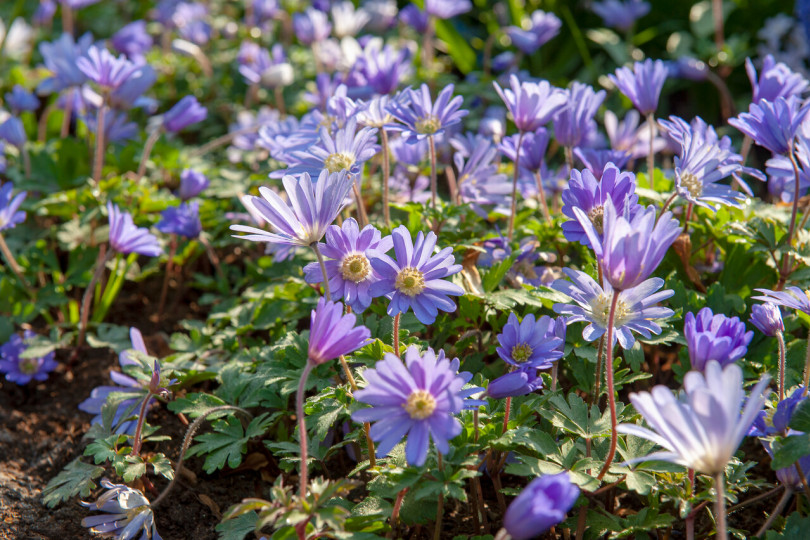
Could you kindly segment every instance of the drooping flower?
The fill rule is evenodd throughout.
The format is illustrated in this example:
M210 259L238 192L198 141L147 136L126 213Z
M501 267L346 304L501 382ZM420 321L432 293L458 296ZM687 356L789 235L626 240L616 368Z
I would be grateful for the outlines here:
M749 106L749 112L740 113L737 117L729 120L729 124L733 126L753 139L755 143L769 150L775 154L786 154L791 148L795 137L805 117L810 109L810 104L802 104L794 95L787 98L779 97L774 101L762 100Z
M142 20L136 20L124 26L113 35L111 39L112 46L120 53L125 54L128 58L134 62L140 63L144 62L144 55L153 46L153 40L146 30L146 22Z
M574 82L569 89L564 90L566 97L565 105L560 109L554 117L554 133L559 144L570 148L583 144L590 132L594 130L594 117L606 95L604 89L596 92L590 85Z
M660 263L670 246L682 231L679 224L668 211L656 218L657 210L652 206L640 210L634 215L620 215L614 207L611 199L607 198L604 203L603 230L601 237L587 214L578 208L573 209L575 216L585 231L597 258L602 265L605 280L615 289L621 290L628 289L640 284L652 274Z
M603 19L604 25L623 31L627 31L632 27L636 20L647 14L650 10L650 4L642 0L606 0L592 3L592 10Z
M761 331L764 335L772 337L785 330L780 309L777 304L770 302L765 302L762 304L756 304L752 306L751 315L749 322Z
M776 61L772 54L767 54L763 59L759 77L753 63L750 58L746 58L745 66L752 88L752 103L758 104L762 99L772 102L781 97L800 96L810 84L802 74L795 72L784 63Z
M464 99L460 96L453 97L454 85L447 85L439 94L435 102L432 101L428 84L422 84L418 92L410 88L405 89L398 99L394 99L389 105L388 110L394 118L403 124L402 126L396 124L392 126L391 130L401 130L409 143L414 143L419 140L442 133L445 129L461 122L461 118L467 115L469 111L460 109Z
M318 301L317 308L312 310L308 352L308 361L318 365L351 353L368 343L370 336L370 330L363 325L355 326L357 316L353 313L344 314L343 304L329 301L322 297Z
M432 231L426 235L420 231L414 243L406 226L401 225L392 231L392 237L396 260L377 250L369 250L372 268L380 275L380 280L372 284L369 290L372 297L387 296L390 300L387 312L391 317L406 312L412 308L418 320L424 324L433 324L439 311L454 312L457 305L448 297L464 295L464 291L461 287L443 279L461 271L461 265L455 264L452 247L447 247L434 255L437 237Z
M326 232L326 244L319 247L325 259L325 265L329 279L329 288L333 299L344 299L345 303L355 311L362 312L371 305L372 297L369 291L370 285L380 278L371 265L368 252L373 249L386 254L394 246L390 236L381 237L381 233L372 225L368 225L361 230L354 218L347 218L341 226L331 225ZM321 283L324 277L318 262L308 263L304 269L305 278L308 283Z
M510 75L510 89L502 89L496 82L492 83L511 114L514 122L519 131L524 132L535 131L549 122L553 117L566 103L566 93L552 86L548 81L530 82L522 82L514 75Z
M612 294L619 294L614 319L614 344L617 339L623 349L632 348L635 342L634 331L649 339L652 333L660 334L661 328L655 321L670 317L674 313L671 309L655 305L675 294L673 290L658 291L664 284L664 280L657 278L651 278L634 287L615 292L607 281L603 288L586 273L568 268L562 270L572 281L558 280L551 284L552 288L572 298L579 305L565 304L554 304L554 312L567 316L567 323L582 322L590 323L583 330L582 337L588 341L593 341L604 335L607 330Z
M670 389L662 385L655 386L651 392L630 393L630 400L653 430L633 424L619 424L618 431L652 441L664 447L665 451L657 452L633 461L660 460L673 462L706 474L715 474L723 471L765 403L767 396L768 375L764 375L752 390L747 400L744 393L742 370L737 364L730 364L723 368L717 361L709 361L704 371L691 371L684 376L684 399L680 402Z
M110 246L120 253L124 254L135 253L152 257L159 256L163 251L156 236L150 233L148 229L135 226L131 214L121 211L117 206L108 201L107 206L109 218L109 238Z
M405 363L396 355L389 353L372 368L362 373L368 385L364 388L353 393L357 401L371 405L373 408L361 409L352 413L352 419L359 422L374 422L370 431L371 438L378 443L376 456L384 457L407 435L406 458L409 465L421 466L426 462L431 437L439 453L445 454L449 452L448 441L461 433L462 425L455 417L464 407L464 393L462 389L466 381L458 372L459 359L448 360L441 349L437 355L430 347L421 355L416 347L410 345L405 354Z
M601 236L604 230L603 226L605 207L605 202L610 199L614 208L627 212L630 219L642 209L638 202L638 195L634 193L636 188L635 175L630 172L621 172L614 164L609 164L603 169L601 181L589 170L572 170L568 187L563 191L561 197L563 204L562 213L570 219L562 224L563 235L569 242L579 242L587 247L592 245L585 230L577 219L574 209L578 209L587 216L597 233Z
M550 368L555 360L561 358L563 354L564 340L556 336L555 331L558 322L548 316L541 316L537 320L533 314L529 314L519 323L515 313L510 313L507 323L497 338L500 345L496 350L501 359L514 366L541 369ZM562 327L565 328L565 321L562 321Z
M494 399L500 399L508 397L515 397L529 394L543 387L543 381L536 368L527 366L508 373L489 382L486 392L487 396Z
M504 516L504 527L513 540L526 540L536 537L564 520L567 513L578 499L580 492L579 488L571 482L567 471L554 475L546 474L534 479L510 504Z
M732 363L746 355L748 345L753 337L753 331L746 332L745 325L738 317L730 318L722 314L715 315L709 307L703 307L696 316L691 312L686 314L684 328L684 335L687 342L692 369L702 371L709 361L716 361L722 366Z
M209 180L204 174L192 169L185 169L181 172L180 181L180 186L178 192L178 196L181 200L186 201L197 196L198 195L209 186Z
M45 356L37 358L25 358L21 356L29 346L25 343L37 335L26 329L22 338L17 334L12 334L8 342L0 346L0 373L4 373L6 380L21 385L27 384L33 380L44 381L48 378L48 374L54 370L59 365L54 358L54 352L49 352Z
M188 95L184 97L163 115L163 127L168 131L172 133L176 133L189 126L197 123L203 120L207 117L207 109L199 103L195 96Z
M120 540L162 540L157 531L153 512L149 502L142 492L122 484L114 484L104 477L100 484L107 490L94 502L80 502L83 506L104 512L103 514L93 515L82 520L82 526L87 527L91 533L114 537Z
M298 40L304 45L311 45L316 42L320 42L329 37L332 27L325 13L311 7L306 9L303 13L297 13L293 14L293 27L294 33Z
M327 229L345 206L352 181L345 172L330 174L324 168L316 182L312 182L309 174L303 173L300 177L286 176L282 179L290 203L285 202L279 195L266 187L259 187L261 197L249 196L242 197L242 202L254 215L258 215L273 227L278 233L271 233L254 227L242 225L230 225L231 230L249 234L237 237L252 241L259 241L306 247L322 239Z
M559 33L562 23L560 19L553 13L541 10L537 10L532 13L527 25L523 27L511 26L507 27L506 31L515 46L525 54L530 55L534 54L541 46L552 39Z
M27 195L27 191L22 191L12 198L13 185L11 181L4 183L0 183L0 232L12 228L21 223L26 219L26 212L18 210Z
M437 17L439 19L448 19L469 11L472 9L472 3L468 0L425 0L424 4L424 8L427 14Z
M642 115L647 115L655 112L662 89L668 74L667 66L660 60L655 60L648 59L643 62L635 62L632 72L628 67L623 67L616 70L615 74L608 75L609 78L625 96L629 98Z
M199 214L199 203L195 201L193 202L182 202L178 207L169 207L161 213L161 220L157 223L156 228L160 231L166 234L175 234L189 238L196 238L200 233L202 229Z

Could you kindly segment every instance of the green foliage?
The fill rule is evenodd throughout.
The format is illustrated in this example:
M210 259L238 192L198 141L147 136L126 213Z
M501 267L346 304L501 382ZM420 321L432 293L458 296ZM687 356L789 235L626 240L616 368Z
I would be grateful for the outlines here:
M82 462L79 457L71 462L56 476L51 480L43 490L43 503L50 508L68 500L75 496L87 497L97 486L94 480L101 476L104 471L103 467L99 467Z
M263 413L250 421L246 429L235 416L229 416L213 423L213 432L198 435L195 439L199 443L189 448L188 456L205 455L203 469L209 474L226 466L233 468L238 467L242 460L242 455L247 451L247 444L250 439L263 435L273 423L274 417L268 413Z

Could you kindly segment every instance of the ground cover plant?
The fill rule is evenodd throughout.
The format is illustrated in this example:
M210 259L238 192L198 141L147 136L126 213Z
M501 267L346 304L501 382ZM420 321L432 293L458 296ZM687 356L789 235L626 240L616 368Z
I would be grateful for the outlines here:
M722 2L481 0L231 1L15 0L0 4L0 513L3 538L497 538L803 538L810 524L810 399L810 231L810 102L806 102L810 17L807 2Z

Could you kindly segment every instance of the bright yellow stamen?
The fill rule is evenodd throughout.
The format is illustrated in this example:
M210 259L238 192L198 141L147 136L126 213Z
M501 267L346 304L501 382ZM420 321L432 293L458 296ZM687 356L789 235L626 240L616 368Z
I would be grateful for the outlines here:
M424 278L424 274L420 271L413 267L406 267L399 272L395 281L395 288L402 293L412 297L421 293L426 287Z
M360 253L353 253L344 257L340 265L340 272L344 279L357 283L365 280L371 272L371 267L369 261L366 256Z
M328 155L324 162L324 168L328 170L331 173L336 173L345 170L349 170L355 162L354 158L351 154L343 153L336 153Z

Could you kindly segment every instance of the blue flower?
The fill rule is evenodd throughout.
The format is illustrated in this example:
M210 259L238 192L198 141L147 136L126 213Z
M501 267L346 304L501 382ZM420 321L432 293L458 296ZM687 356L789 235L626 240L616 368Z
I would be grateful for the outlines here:
M565 329L565 320L557 321L547 316L542 316L536 320L533 314L528 315L519 323L515 313L510 313L507 323L497 338L500 345L496 350L501 359L514 366L541 369L546 369L552 367L552 362L563 356ZM563 339L558 336L558 327L561 327Z
M775 154L785 154L792 149L792 144L802 122L810 109L810 104L802 104L794 95L787 98L779 97L773 102L762 100L749 106L749 112L740 114L735 118L729 119L728 123L753 139L755 143L769 150Z
M425 0L424 4L426 13L440 19L448 19L471 10L473 6L469 0Z
M668 75L668 71L665 64L660 60L647 59L643 62L635 62L632 72L628 67L623 67L616 70L615 74L608 75L609 79L613 82L624 95L630 99L641 114L647 115L655 112L662 89Z
M514 122L520 132L526 132L535 131L549 122L553 117L566 103L567 97L563 91L550 85L549 81L531 82L522 82L514 75L510 75L510 89L502 89L496 82L492 83L511 114Z
M562 25L561 21L555 14L541 10L536 10L531 15L528 28L522 28L514 26L507 27L506 31L515 46L525 54L530 55L534 54L541 46L556 36L559 32Z
M356 326L356 315L352 313L344 314L343 304L329 301L322 297L318 301L317 307L311 311L311 320L308 353L308 361L318 365L351 353L365 345L369 342L370 332L368 328L362 325Z
M23 111L31 111L36 110L39 106L39 99L32 93L27 90L19 84L15 84L11 92L7 92L4 97L7 105L11 108L14 114L18 114Z
M146 22L142 20L136 20L124 26L111 37L111 44L118 52L124 54L133 61L140 63L144 62L144 55L153 46L153 39L148 33L146 27Z
M486 396L496 399L526 395L542 388L543 384L542 377L538 375L538 369L531 367L521 367L520 369L508 373L489 382L486 392Z
M601 149L578 147L573 149L573 154L579 159L597 180L601 180L604 171L609 167L614 167L622 170L627 164L631 156L627 151L623 150Z
M107 491L92 503L81 501L83 506L104 512L104 514L95 515L82 519L82 526L89 528L90 532L103 534L121 540L162 540L157 531L153 512L149 502L141 491L126 486L122 484L114 484L104 477L100 483Z
M686 314L684 326L684 336L687 342L691 366L693 370L703 371L709 361L717 361L722 366L732 363L745 356L749 344L753 337L753 331L746 332L745 324L737 317L730 318L722 314L714 314L710 308L704 307L698 313L696 317L692 312Z
M595 130L593 118L607 95L604 89L596 92L590 85L574 82L570 89L564 90L566 97L566 103L557 113L554 118L554 134L559 144L568 147L579 146L585 142L589 134Z
M192 169L185 169L181 172L180 181L180 186L178 192L178 196L181 200L186 201L197 196L198 195L209 186L209 180L204 174Z
M106 49L92 44L83 57L76 59L76 65L87 78L107 91L111 91L123 85L138 67L124 57L115 57Z
M408 88L396 99L389 104L388 110L394 118L403 124L403 126L395 125L391 129L401 130L410 143L443 133L445 129L461 122L461 120L469 111L459 110L464 100L461 96L453 96L454 86L450 83L438 95L435 103L432 101L428 84L423 84L418 92Z
M504 515L504 527L513 540L527 540L538 536L565 519L566 514L573 506L579 497L580 491L576 485L571 483L570 478L566 471L555 475L546 474L534 479L512 502Z
M108 201L107 206L109 218L109 238L110 246L120 253L124 254L135 253L154 257L160 255L163 251L156 237L145 228L135 227L131 214L121 211L117 206Z
M188 95L184 97L168 111L163 115L163 127L169 132L175 133L189 126L204 120L207 116L207 109L200 105L196 97Z
M199 203L195 201L190 203L186 202L181 203L178 207L167 207L161 214L161 219L156 226L158 230L166 234L175 234L189 238L196 238L200 233L202 229L199 214Z
M773 337L778 333L784 332L784 324L782 318L781 312L777 304L770 302L766 302L762 304L756 304L752 306L752 312L749 321L765 335Z
M809 85L808 81L799 73L795 72L783 62L776 62L772 54L767 54L763 59L759 77L751 59L746 57L745 66L753 91L752 102L756 104L763 100L772 102L781 97L800 96Z
M293 31L299 42L304 45L308 45L325 40L330 34L332 27L325 13L310 7L306 9L303 13L297 13L293 14Z
M45 356L37 358L25 358L21 356L28 348L25 342L37 336L32 332L26 329L22 338L17 334L12 334L8 342L0 346L0 372L4 373L6 380L21 385L26 384L33 380L40 381L45 381L49 373L55 369L58 365L54 358L54 352L47 353Z
M632 27L636 20L644 16L649 12L651 7L649 3L642 0L605 0L600 2L594 2L592 5L592 10L603 19L605 25L619 30L626 31Z
M0 231L10 229L23 222L26 218L26 212L18 210L27 195L25 191L19 193L12 198L13 183L9 182L4 183L0 183Z
M766 296L754 296L752 299L769 302L792 309L798 310L810 315L810 291L806 291L794 286L788 286L782 291L775 291L759 288L755 290Z

